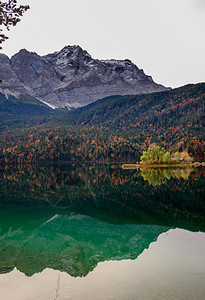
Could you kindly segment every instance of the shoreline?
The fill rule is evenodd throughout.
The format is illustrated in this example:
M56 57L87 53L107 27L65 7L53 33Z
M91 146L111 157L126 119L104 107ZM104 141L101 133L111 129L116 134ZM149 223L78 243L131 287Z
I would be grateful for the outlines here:
M172 167L170 168L178 167L176 168L180 167L184 168L188 167L192 167L205 166L205 162L196 162L194 163L189 163L171 164L124 164L122 165L122 169L130 169L147 168L167 168Z

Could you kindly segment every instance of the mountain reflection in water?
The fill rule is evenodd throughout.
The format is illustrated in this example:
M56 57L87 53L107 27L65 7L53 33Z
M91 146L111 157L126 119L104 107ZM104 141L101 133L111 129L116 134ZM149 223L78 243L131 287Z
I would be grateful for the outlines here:
M1 273L7 273L17 267L17 269L29 276L41 271L47 267L58 270L67 272L72 276L86 276L100 261L111 260L134 259L146 249L151 242L155 241L161 232L168 231L169 227L149 225L117 225L106 223L90 217L82 215L56 215L45 222L41 223L44 216L39 219L37 214L33 224L33 228L31 228L32 221L27 220L27 223L23 222L24 218L24 214L19 214L18 218L22 220L22 226L16 228L11 219L6 221L10 227L5 228L0 237L0 251L1 255L0 270ZM37 225L37 219L39 224Z
M0 195L1 208L0 213L0 273L7 273L15 267L29 276L46 268L50 268L66 272L73 276L85 276L100 262L107 260L135 259L156 240L161 233L173 228L178 227L195 231L205 231L204 168L196 168L191 172L187 170L187 176L163 176L157 171L163 179L160 184L154 184L142 173L138 170L123 170L117 166L82 166L42 167L36 168L29 167L1 170ZM175 174L185 173L178 170ZM156 171L154 177L156 183ZM153 177L153 173L149 176Z

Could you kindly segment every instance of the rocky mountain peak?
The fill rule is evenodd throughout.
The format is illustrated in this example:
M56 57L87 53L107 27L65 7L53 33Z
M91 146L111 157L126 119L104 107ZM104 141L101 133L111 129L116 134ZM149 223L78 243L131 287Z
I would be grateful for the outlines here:
M57 67L62 68L63 68L69 65L70 64L71 65L76 62L81 61L83 62L81 63L85 63L92 60L92 58L90 54L88 54L88 52L84 50L79 46L77 45L73 45L75 46L67 46L65 47L61 50L52 54L49 54L43 57L44 59L49 61L55 64Z
M65 46L62 50L58 52L58 54L62 54L62 53L66 54L71 57L73 58L71 59L75 59L79 57L90 57L91 59L91 56L87 51L82 49L79 45L75 45L71 46L67 45L69 46Z
M22 49L20 49L18 53L15 54L11 57L15 57L17 55L26 55L37 54L35 52L31 52L24 48Z
M40 100L59 107L68 106L75 106L73 107L83 106L104 97L115 95L136 94L148 93L166 90L167 88L157 84L153 81L152 77L147 75L141 70L129 59L122 60L110 59L105 60L93 59L90 54L78 45L70 46L68 45L61 50L48 55L40 56L34 52L30 52L25 49L21 50L10 59L8 57L0 55L0 78L4 78L1 88L12 89L13 92L25 93L34 96Z

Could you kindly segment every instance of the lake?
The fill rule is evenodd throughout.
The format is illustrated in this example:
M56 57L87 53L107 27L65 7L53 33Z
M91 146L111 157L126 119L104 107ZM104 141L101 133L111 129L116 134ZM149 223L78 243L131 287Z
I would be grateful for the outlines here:
M204 299L205 284L205 168L172 168L124 170L118 165L84 165L6 167L0 170L0 299L124 299Z

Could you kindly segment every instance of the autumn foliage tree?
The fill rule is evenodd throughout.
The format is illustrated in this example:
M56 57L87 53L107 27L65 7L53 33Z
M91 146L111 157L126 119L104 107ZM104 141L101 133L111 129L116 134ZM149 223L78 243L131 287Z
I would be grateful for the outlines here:
M143 154L140 159L141 159L141 164L157 164L170 163L171 161L171 156L169 152L166 152L164 148L160 148L159 146L153 145L154 146L150 146L147 151L144 151Z
M190 156L187 151L182 151L184 152L175 152L172 157L172 159L176 162L180 162L191 163L193 162L193 158L191 157Z

